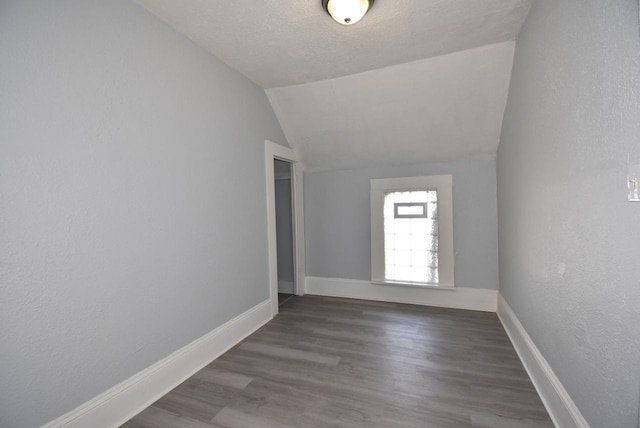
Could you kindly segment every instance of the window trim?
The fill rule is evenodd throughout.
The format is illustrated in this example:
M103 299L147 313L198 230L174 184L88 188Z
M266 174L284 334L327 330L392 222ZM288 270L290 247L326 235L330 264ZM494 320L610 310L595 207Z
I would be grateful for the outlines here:
M453 180L451 175L438 175L434 176L403 177L397 178L371 179L371 191L371 282L375 284L394 285L404 285L416 287L428 287L450 289L455 288L454 273L453 220L452 196ZM384 194L389 192L410 191L423 191L425 190L436 190L438 194L438 283L431 283L390 281L385 279L384 222Z
M406 219L418 219L422 218L424 219L428 219L428 203L415 203L411 202L407 203L400 203L396 202L394 205L394 218L399 219L403 218ZM413 207L416 206L420 206L423 210L423 214L400 214L400 207Z

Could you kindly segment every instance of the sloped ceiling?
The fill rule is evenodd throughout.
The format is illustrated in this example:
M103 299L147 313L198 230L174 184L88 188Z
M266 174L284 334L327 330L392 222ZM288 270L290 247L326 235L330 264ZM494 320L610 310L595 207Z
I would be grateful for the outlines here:
M323 170L445 161L462 158L494 158L498 147L513 59L514 43L531 5L531 0L378 0L362 21L350 28L336 24L324 11L319 0L134 0L265 89L290 145L298 154L307 170Z
M265 88L278 87L329 79L514 39L518 33L530 7L530 0L378 0L363 20L354 26L346 27L335 23L322 8L320 0L135 0L140 4L228 64Z
M510 79L515 42L497 44L345 77L307 84L266 90L290 145L298 152L306 169L310 171L445 161L461 158L495 158L498 146Z

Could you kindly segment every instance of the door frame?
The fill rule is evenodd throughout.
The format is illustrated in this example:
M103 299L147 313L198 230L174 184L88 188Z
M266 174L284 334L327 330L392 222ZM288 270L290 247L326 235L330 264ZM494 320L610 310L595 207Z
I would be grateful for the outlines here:
M295 295L304 295L305 263L304 218L303 181L303 169L293 150L265 139L265 160L267 207L268 253L269 275L269 296L271 303L271 312L273 317L278 314L278 286L277 263L277 241L275 199L275 185L274 160L278 159L291 163L292 171L291 178L292 184L293 234Z

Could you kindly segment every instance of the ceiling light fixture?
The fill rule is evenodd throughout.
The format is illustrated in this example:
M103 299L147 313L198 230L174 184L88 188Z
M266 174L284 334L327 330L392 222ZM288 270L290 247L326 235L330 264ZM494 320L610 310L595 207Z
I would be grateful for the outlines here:
M322 0L322 4L324 8L335 21L343 25L347 25L347 26L355 24L361 20L374 3L374 0Z

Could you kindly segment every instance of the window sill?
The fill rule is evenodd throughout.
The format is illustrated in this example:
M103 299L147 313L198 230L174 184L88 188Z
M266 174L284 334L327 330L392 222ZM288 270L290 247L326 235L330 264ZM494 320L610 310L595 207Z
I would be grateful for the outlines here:
M371 283L375 285L382 285L395 286L415 288L432 289L445 290L451 291L456 289L456 287L452 285L446 285L434 283L405 282L399 281L378 281L372 280Z

